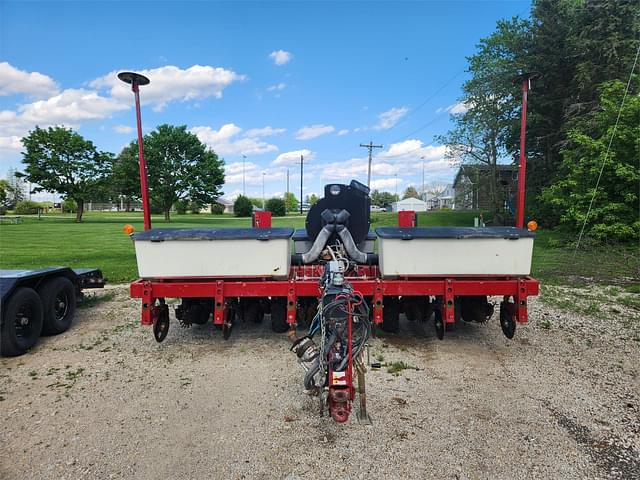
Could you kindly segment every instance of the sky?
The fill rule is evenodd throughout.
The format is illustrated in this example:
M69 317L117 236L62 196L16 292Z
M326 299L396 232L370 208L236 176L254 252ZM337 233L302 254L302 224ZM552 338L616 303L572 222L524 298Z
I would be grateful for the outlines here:
M243 192L242 176L245 171L245 194L265 197L280 196L287 190L287 169L291 190L299 197L300 155L304 156L304 195L321 192L323 183L367 180L367 150L359 145L371 142L384 147L374 150L371 188L401 193L409 184L422 189L424 167L426 185L451 183L457 169L445 157L445 147L435 141L451 127L450 114L464 111L460 89L466 78L466 57L473 54L479 39L493 33L497 19L529 15L530 1L394 1L293 2L145 1L0 1L0 176L21 165L21 138L36 126L63 125L74 129L102 150L117 153L136 137L133 93L115 76L122 70L140 71L151 79L150 85L141 88L143 130L147 132L164 123L184 125L225 160L224 196L232 198Z

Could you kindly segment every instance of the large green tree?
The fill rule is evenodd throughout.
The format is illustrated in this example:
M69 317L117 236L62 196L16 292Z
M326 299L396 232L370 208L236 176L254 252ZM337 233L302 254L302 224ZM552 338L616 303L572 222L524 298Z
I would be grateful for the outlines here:
M640 173L637 162L640 157L640 116L639 77L635 76L631 84L632 88L623 105L625 84L618 81L603 84L599 103L603 109L591 113L575 123L568 135L568 141L562 151L561 178L543 192L543 198L560 222L577 231L585 224L585 232L598 239L631 240L640 237L640 220L638 216Z
M37 127L21 140L25 148L22 161L25 167L21 174L32 184L32 192L46 191L57 192L67 198L71 199L77 204L76 217L76 222L81 222L85 203L95 197L103 195L106 181L110 169L112 154L98 151L91 141L85 139L73 130L62 127L51 127L44 129Z
M291 192L286 192L284 196L284 199L287 211L290 212L296 211L298 208L298 201L294 194Z
M513 83L517 73L522 70L523 62L518 53L526 49L528 22L514 18L510 20L499 21L495 32L487 38L482 39L477 47L477 53L468 58L471 78L463 84L462 112L452 115L454 128L445 135L438 137L439 141L447 146L446 157L456 164L477 164L484 165L488 172L483 186L486 190L492 215L498 213L503 209L504 200L498 180L498 164L512 159L509 154L513 139L513 127L518 121L520 98L519 94L520 88L518 83Z
M187 131L186 126L173 126L164 124L159 126L152 132L144 136L144 150L147 166L149 189L152 202L161 207L166 221L170 221L170 210L177 201L187 199L199 205L210 204L223 193L220 189L224 182L223 160L219 159L215 152L209 149L193 134ZM138 163L138 144L135 140L121 152L116 162L116 172L121 171L126 175L130 175L139 182L138 170L134 168ZM133 195L133 184L130 177L124 182L123 195Z

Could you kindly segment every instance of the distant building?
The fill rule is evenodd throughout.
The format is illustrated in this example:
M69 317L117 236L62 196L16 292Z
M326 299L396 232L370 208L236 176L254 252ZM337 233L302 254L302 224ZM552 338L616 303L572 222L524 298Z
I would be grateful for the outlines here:
M214 202L224 207L224 213L233 213L234 202L230 200L223 197L220 197Z
M490 201L490 193L488 182L491 171L489 165L479 164L461 165L454 179L453 188L454 197L453 202L455 209L483 209L488 210L491 208ZM498 194L504 202L503 209L513 211L513 198L517 190L518 165L497 165L498 187Z
M392 203L392 212L406 211L410 211L423 212L427 210L427 202L419 199L413 198L408 198Z
M442 192L437 194L434 194L430 192L425 192L422 198L426 201L428 210L434 210L446 208L454 209L455 192L452 184L448 184Z

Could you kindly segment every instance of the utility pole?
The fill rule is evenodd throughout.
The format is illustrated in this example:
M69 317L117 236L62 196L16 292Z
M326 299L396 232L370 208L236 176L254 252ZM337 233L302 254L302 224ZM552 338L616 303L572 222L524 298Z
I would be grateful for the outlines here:
M290 182L289 184L290 176L289 178L290 173L288 167L287 169L286 184L286 188L287 198L290 190Z
M243 161L243 175L242 179L243 191L243 196L246 196L245 183L245 162L247 157L243 154L242 153Z
M371 177L372 155L372 150L375 148L383 148L383 145L374 145L371 140L369 144L360 144L360 148L361 147L367 148L369 153L368 156L368 166L367 187L371 188L370 187Z
M266 172L263 171L262 174L262 202L263 212L265 209L265 178Z
M300 162L300 177L301 175L300 182L300 214L304 213L303 212L303 155L301 155Z

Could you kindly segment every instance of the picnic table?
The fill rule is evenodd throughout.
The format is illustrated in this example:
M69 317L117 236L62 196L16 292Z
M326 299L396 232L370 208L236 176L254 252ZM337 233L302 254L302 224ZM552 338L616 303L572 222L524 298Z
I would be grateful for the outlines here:
M0 222L8 221L10 223L17 224L22 223L22 217L20 216L12 216L0 215Z

